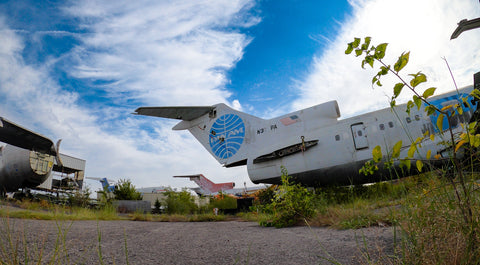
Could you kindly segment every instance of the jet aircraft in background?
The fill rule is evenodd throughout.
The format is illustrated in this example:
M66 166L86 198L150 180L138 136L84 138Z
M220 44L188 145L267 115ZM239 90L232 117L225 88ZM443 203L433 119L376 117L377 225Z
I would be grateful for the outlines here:
M194 188L188 188L194 191L199 195L216 195L222 193L234 195L240 197L244 195L251 194L261 189L267 188L267 186L257 187L253 187L235 188L235 182L219 183L215 183L206 177L202 174L195 174L196 175L173 176L176 178L188 178L196 183L200 187Z
M440 133L447 129L447 121L443 121L443 128L437 128L438 113L427 117L423 107L419 110L412 108L410 115L406 113L406 104L399 105L393 109L388 108L341 120L339 107L336 101L331 101L271 119L262 119L233 109L221 103L212 106L182 107L139 107L134 114L176 119L181 120L172 130L188 130L207 150L218 162L226 167L246 166L250 178L253 183L264 183L277 184L281 183L282 166L288 170L288 174L307 186L318 186L334 184L345 185L368 183L391 179L388 169L380 170L369 177L358 172L367 161L372 160L372 149L378 145L384 150L390 150L400 139L403 144L400 157L406 157L412 139L423 136L427 132L436 134L435 140L424 139L412 161L425 159L428 149L433 153L446 156L448 151L441 142L445 140ZM473 89L473 85L459 90L429 98L429 102L440 109L453 103L460 103L464 110L462 114L453 116L452 125L454 133L459 133L463 130L461 124L470 122L477 109L477 102L469 94ZM475 89L480 85L480 72L475 77ZM460 99L467 96L469 104L463 104ZM394 167L400 167L397 162Z
M202 174L196 174L196 175L174 176L176 178L189 178L190 180L195 182L199 187L197 188L190 188L193 190L198 194L203 195L209 195L216 194L220 192L226 192L226 191L234 189L235 184L234 182L220 183L215 183L210 180L207 178Z
M51 174L55 161L58 166L62 166L62 163L59 152L60 139L56 145L48 138L37 133L31 131L1 117L0 118L0 141L7 144L0 147L0 193L16 191L21 188L33 188L44 182Z
M113 193L115 189L115 184L111 184L109 183L113 181L110 181L106 178L90 177L86 177L86 179L98 180L101 183L103 191L111 193Z

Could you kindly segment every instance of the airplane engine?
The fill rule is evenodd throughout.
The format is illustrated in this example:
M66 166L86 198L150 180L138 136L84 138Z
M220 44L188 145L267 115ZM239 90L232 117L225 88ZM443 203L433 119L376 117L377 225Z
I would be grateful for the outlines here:
M15 191L22 187L36 187L45 181L52 172L55 156L19 148L11 145L5 145L0 150L0 186L4 187L4 192Z

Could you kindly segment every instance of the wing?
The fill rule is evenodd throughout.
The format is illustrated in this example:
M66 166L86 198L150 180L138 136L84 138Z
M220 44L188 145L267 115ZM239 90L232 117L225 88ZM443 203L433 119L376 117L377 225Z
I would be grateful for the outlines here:
M54 144L51 140L46 137L39 134L31 131L1 117L0 118L0 141L9 144L22 148L36 151L56 156L57 152Z
M477 19L468 20L466 19L462 20L458 23L458 27L455 30L451 36L451 39L454 39L458 37L462 32L480 27L480 18L475 18Z
M183 120L187 121L191 121L208 113L209 113L216 108L212 106L188 106L186 107L141 107L136 109L134 114L141 115L160 117L166 118Z

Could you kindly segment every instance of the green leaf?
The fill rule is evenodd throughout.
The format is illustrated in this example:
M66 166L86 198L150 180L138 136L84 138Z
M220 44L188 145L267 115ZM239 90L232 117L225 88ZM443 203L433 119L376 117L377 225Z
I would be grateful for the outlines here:
M400 151L402 146L402 142L401 140L397 142L394 146L392 152L392 158L398 158L400 154Z
M402 53L402 55L400 55L397 61L394 65L394 71L398 72L397 73L406 66L409 60L409 52L405 53Z
M473 89L471 93L469 94L472 96L477 99L480 99L480 90L476 89Z
M405 84L403 83L397 83L394 87L394 96L395 98L398 97L402 90Z
M476 134L474 137L474 142L473 145L472 143L473 147L478 148L480 145L480 134Z
M416 144L411 144L411 145L408 151L407 155L410 159L411 158L413 157L415 152L417 149L417 148Z
M431 87L424 91L423 96L424 99L426 99L434 94L434 93L436 89L435 87Z
M407 159L404 159L400 160L400 167L401 167L405 166L407 169L407 171L409 171L411 167L411 162L410 160L406 158Z
M389 45L386 43L381 43L383 44L379 44L375 49L375 58L379 60L383 59L385 55L387 45Z
M353 42L352 43L353 48L357 48L359 45L361 41L361 40L362 39L358 38L355 37Z
M413 100L415 104L416 105L418 110L421 108L422 102L421 98L415 95L413 96Z
M392 101L390 103L390 107L392 108L396 106L396 102L393 98L392 96Z
M419 85L419 84L427 81L427 79L425 75L423 73L419 72L416 74L411 74L409 75L414 77L413 78L410 82L410 85L414 88Z
M359 56L364 52L360 49L356 49L355 52L355 53L357 57Z
M471 132L475 130L477 123L476 121L473 122L468 124L468 131L472 131Z
M363 45L361 47L362 50L368 50L369 46L370 46L371 38L372 37L365 37L365 41Z
M416 162L416 166L419 172L422 172L423 166L423 162L421 160L417 160Z
M443 126L444 114L439 114L437 118L437 120L436 124L440 132L444 131L443 130Z
M382 154L381 147L379 146L375 146L373 150L372 151L372 156L375 163L376 163L380 162L382 158Z
M366 56L365 59L368 64L373 68L374 60L375 59L371 56Z
M381 70L378 74L384 75L388 74L388 72L390 68L390 66L386 67L385 66L381 66L380 68Z
M345 50L345 54L350 54L353 50L353 48L352 43L348 43L347 49Z
M468 100L468 97L463 97L462 100L463 104L468 108L471 108L471 106Z
M463 115L463 111L464 113L463 109L460 104L457 104L456 107L457 111L459 115Z
M411 100L410 99L407 103L407 107L406 111L408 115L410 115L410 111L413 106L415 105L413 101Z

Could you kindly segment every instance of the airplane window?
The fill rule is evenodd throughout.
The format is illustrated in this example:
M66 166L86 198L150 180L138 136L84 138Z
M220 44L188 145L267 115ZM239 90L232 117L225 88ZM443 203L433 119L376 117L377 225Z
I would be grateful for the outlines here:
M394 126L393 122L391 120L388 124L390 128L393 128Z
M362 135L362 131L360 129L357 133L360 138Z
M384 124L380 124L379 126L380 130L384 130L385 128Z
M418 121L420 120L420 116L419 115L415 115L415 120Z
M340 135L335 135L335 140L338 141L340 140Z
M411 123L411 118L410 117L406 117L406 119L407 123Z

